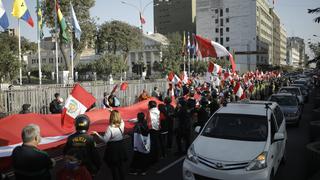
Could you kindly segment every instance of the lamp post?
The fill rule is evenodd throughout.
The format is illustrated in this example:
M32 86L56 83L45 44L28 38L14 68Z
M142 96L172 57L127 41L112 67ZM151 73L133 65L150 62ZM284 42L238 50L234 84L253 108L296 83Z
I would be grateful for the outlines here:
M140 7L137 6L133 4L129 3L125 1L121 1L121 3L132 7L136 9L137 10L138 10L140 19L141 17L142 15L143 17L144 12L148 6L152 4L154 2L152 1L151 1L142 7L142 1L140 0ZM144 24L141 20L141 18L140 20L140 26L142 33L143 31L143 24ZM156 4L153 6L157 6L160 4Z

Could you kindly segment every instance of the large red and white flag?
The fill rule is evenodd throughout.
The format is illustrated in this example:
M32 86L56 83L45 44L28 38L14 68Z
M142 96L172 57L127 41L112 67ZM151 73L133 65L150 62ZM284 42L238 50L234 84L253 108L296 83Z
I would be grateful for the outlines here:
M237 83L233 90L234 94L241 99L245 98L244 97L244 92L241 86L240 82L237 82Z
M236 65L235 63L232 55L225 47L218 43L204 38L200 36L197 35L195 36L198 44L199 49L201 53L202 57L215 57L213 58L228 56L231 64L232 66L232 72L235 72L236 70Z
M64 129L72 129L74 126L74 120L78 115L83 114L85 113L87 109L93 105L96 101L95 97L93 96L80 86L80 84L76 84L71 92L71 93L67 99L61 116L61 124Z

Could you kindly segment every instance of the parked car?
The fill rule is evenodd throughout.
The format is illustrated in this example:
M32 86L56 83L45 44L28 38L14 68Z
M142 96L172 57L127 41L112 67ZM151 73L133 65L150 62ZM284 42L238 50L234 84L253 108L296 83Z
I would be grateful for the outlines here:
M289 86L300 87L301 92L304 98L304 102L306 102L306 104L309 100L309 93L310 91L308 87L302 84L292 84Z
M302 116L302 108L299 104L299 100L298 100L297 96L289 93L281 93L277 94L274 94L270 96L269 101L277 102L279 104L282 111L284 115L286 120L286 124L294 124L297 126L298 126Z
M303 104L304 102L304 98L301 91L300 87L288 86L284 86L286 87L281 87L278 92L279 93L289 93L293 94L297 96L299 100L299 103Z
M200 127L196 127L195 130L199 134L188 150L187 156L183 164L183 180L210 179L243 180L271 180L275 175L279 167L281 161L285 161L285 151L287 136L284 117L280 107L276 102L253 101L242 103L231 103L226 106L219 109L208 121L200 133Z
M308 88L312 87L311 80L309 80L306 78L301 78L296 80L295 79L294 84L301 84L307 86Z

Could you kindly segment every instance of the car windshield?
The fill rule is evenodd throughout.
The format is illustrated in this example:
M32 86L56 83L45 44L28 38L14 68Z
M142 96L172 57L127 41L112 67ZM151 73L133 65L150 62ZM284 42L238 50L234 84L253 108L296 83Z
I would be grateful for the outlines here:
M202 135L208 137L224 139L236 140L249 141L266 141L268 134L268 124L266 116L251 115L235 114L215 114L209 121L209 122L204 129Z
M272 101L276 102L281 106L297 106L298 102L297 104L297 100L296 97L292 96L271 96L270 101Z
M278 92L283 93L290 93L295 95L299 95L297 96L301 95L299 89L297 88L283 88Z

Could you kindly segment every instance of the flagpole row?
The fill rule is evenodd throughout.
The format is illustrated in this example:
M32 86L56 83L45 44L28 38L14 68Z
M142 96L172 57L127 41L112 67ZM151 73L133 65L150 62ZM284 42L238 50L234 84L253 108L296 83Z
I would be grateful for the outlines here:
M58 72L59 74L58 69L59 71L58 67L59 65L58 52L58 29L57 31L58 27L58 23L57 25L58 17L57 10L56 10L55 11L55 31L54 35L55 39L55 52L56 68L56 81L57 85L59 83L59 79L58 79L59 77ZM57 4L56 0L55 1L54 9L55 7L55 10L57 6Z
M40 7L39 0L37 2L37 33L38 49L38 60L39 64L38 62L39 74L39 85L42 85L42 75L41 60L41 46L40 42L41 44L40 25L40 13L39 15Z
M22 64L21 49L21 39L20 24L20 19L18 19L18 56L20 65L19 72L20 81L19 84L22 85Z

